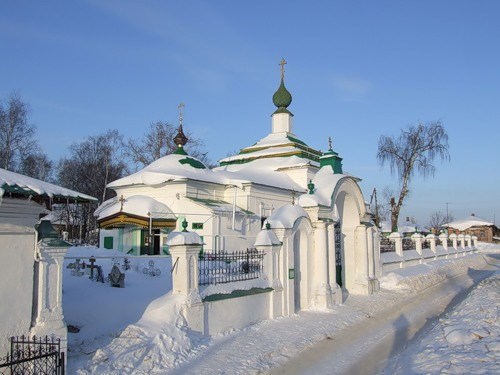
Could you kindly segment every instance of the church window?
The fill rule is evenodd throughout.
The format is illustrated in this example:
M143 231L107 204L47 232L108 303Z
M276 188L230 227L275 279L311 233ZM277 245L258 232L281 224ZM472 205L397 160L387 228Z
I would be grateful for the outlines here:
M192 229L196 230L197 229L203 229L203 223L192 223Z

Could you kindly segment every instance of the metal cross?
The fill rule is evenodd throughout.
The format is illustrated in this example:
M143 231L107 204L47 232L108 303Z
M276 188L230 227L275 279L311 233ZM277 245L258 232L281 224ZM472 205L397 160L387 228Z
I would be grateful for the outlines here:
M281 69L281 79L284 79L284 75L285 71L284 65L287 64L287 63L283 57L279 64L281 66L280 71Z
M123 206L125 201L126 201L123 196L122 194L119 200L119 201L121 204L120 213L123 209Z
M183 103L181 103L178 105L179 113L179 125L182 126L183 120L183 110L185 106Z
M328 140L329 145L329 149L332 150L332 139L330 136Z

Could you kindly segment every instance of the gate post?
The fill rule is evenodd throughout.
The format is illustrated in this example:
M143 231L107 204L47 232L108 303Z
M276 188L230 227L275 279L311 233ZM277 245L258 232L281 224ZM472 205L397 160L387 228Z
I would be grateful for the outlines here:
M199 281L198 259L199 253L202 247L203 243L200 237L196 232L171 232L167 237L166 243L169 247L172 258L172 294L179 294L185 296L185 301L182 308L188 326L193 330L204 334L208 334L208 327L205 326L204 309L202 301L199 292L198 279Z
M72 245L59 239L58 234L48 220L44 220L38 227L39 239L37 246L35 269L35 276L34 301L32 323L32 327L30 331L30 335L35 335L40 337L53 335L61 340L61 350L66 352L67 344L67 330L63 319L62 302L62 283L63 279L62 270L65 255L68 249Z
M267 275L268 279L272 286L273 290L270 294L270 303L269 314L270 318L275 318L283 315L282 310L282 304L283 284L279 277L279 260L282 247L282 242L277 237L275 233L269 227L258 233L254 245L258 251L262 251L264 254L264 273Z

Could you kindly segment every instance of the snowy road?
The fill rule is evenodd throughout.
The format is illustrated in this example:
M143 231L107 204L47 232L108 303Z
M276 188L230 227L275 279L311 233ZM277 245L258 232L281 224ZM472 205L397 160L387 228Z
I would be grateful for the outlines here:
M471 288L482 280L492 275L496 266L490 265L482 270L476 270L470 269L467 274L448 279L437 285L423 291L409 301L405 299L392 307L390 311L386 311L371 318L359 323L328 340L323 341L299 355L280 367L272 370L269 374L372 374L380 372L385 366L387 360L396 355L418 334L434 324L440 315L447 312L466 297Z

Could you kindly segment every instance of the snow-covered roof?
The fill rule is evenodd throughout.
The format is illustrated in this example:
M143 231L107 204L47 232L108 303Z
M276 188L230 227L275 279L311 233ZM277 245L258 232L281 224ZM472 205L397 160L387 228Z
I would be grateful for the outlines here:
M267 163L252 164L252 167L248 167L240 168L231 166L216 168L212 170L203 165L198 159L185 155L171 154L159 159L137 172L112 182L107 185L108 188L114 188L133 185L143 185L153 186L170 181L184 180L188 179L220 184L225 185L235 185L240 187L245 183L256 183L290 190L301 191L304 189L283 173L276 172L273 168L273 166L279 167L283 165L266 159ZM292 159L296 162L306 162L302 160ZM289 166L288 162L285 166Z
M228 213L232 213L233 209L233 204L221 200L203 199L192 197L186 196L186 198L196 203L197 204L202 206L212 212L216 212L220 214ZM252 214L254 213L243 209L238 206L235 206L235 212L241 214Z
M213 172L219 173L226 178L229 184L240 186L241 184L250 182L289 190L300 191L306 190L295 182L286 174L278 171L278 169L283 168L301 166L307 165L309 161L303 158L292 156L293 157L283 158L279 157L273 158L260 159L244 164L233 164L215 168Z
M97 201L97 199L88 195L65 188L27 176L0 168L0 197L6 193L13 193L25 195L44 196L54 199L55 198L61 198L79 201Z
M495 224L484 219L472 215L464 219L451 222L443 225L444 227L448 227L452 228L457 229L460 231L463 231L469 228L473 227L490 226L494 226Z
M241 162L246 160L266 157L271 155L280 156L290 156L291 154L299 152L309 154L312 158L321 156L321 152L310 147L307 144L300 140L293 134L285 132L280 132L278 133L271 133L266 136L253 145L242 149L240 153L220 160L220 164L231 163L237 161Z
M204 165L201 161L193 157L179 154L170 154L159 159L137 172L112 182L107 185L108 188L112 188L124 186L141 184L148 185L157 185L169 181L182 180L187 178L202 181L218 183L222 184L226 183L225 177L215 173Z
M152 198L141 195L136 195L125 198L122 205L122 201L117 197L112 198L102 203L94 213L98 220L114 215L121 212L141 217L149 217L150 213L153 219L176 219L176 217L171 209L164 204Z
M266 219L266 223L270 223L271 228L278 229L283 229L292 228L297 220L302 217L308 217L308 215L304 209L301 206L289 204L280 207L273 212L271 216Z
M331 168L327 167L323 167L317 172L312 181L315 187L314 194L305 194L299 197L298 203L304 207L308 207L320 205L325 206L331 206L331 201L334 190L341 180L353 177L343 174L335 174Z
M257 236L255 241L254 246L265 246L280 245L281 243L274 232L271 230L267 230L267 229L259 232Z

